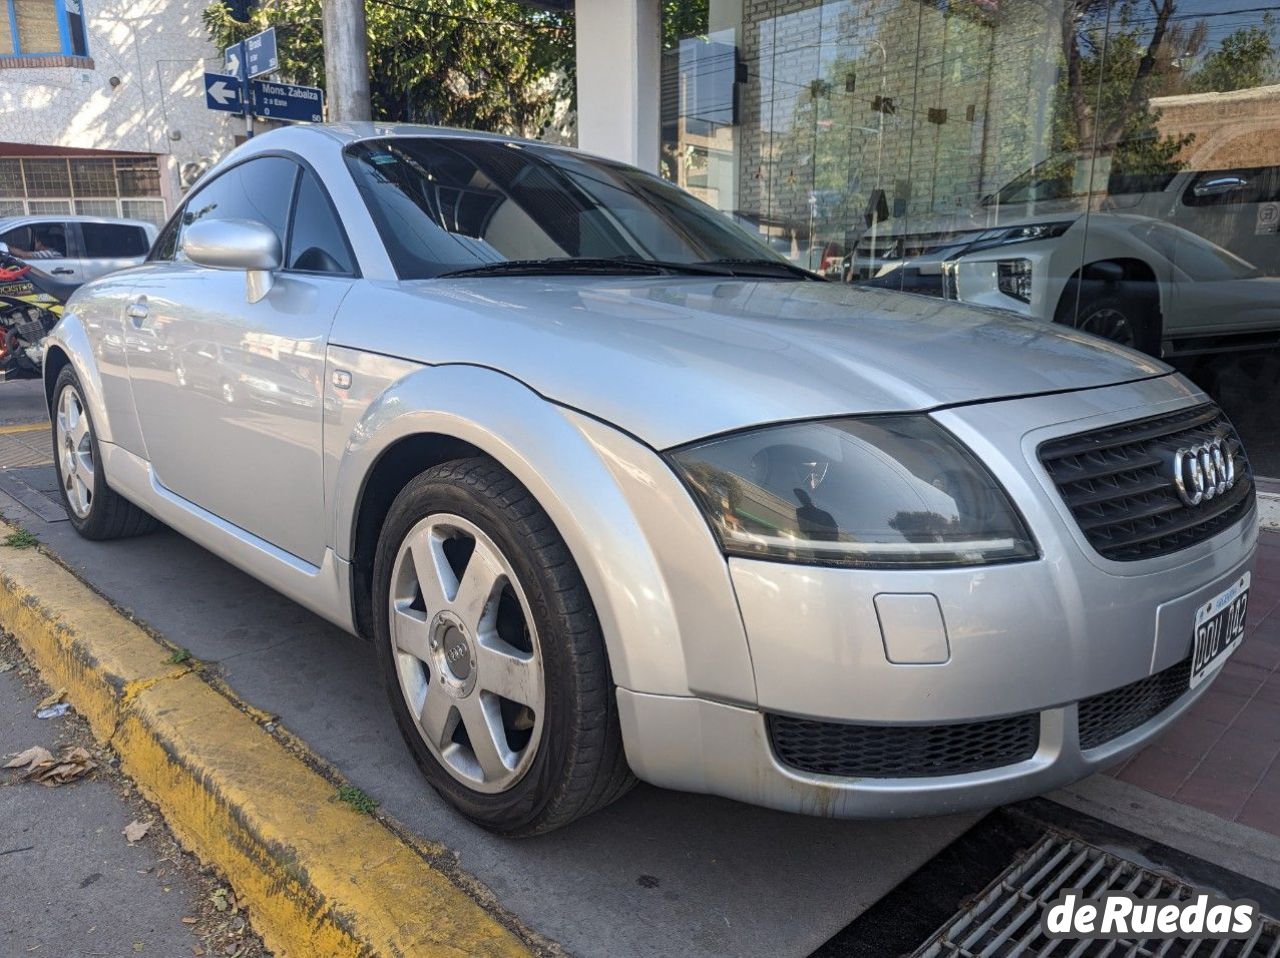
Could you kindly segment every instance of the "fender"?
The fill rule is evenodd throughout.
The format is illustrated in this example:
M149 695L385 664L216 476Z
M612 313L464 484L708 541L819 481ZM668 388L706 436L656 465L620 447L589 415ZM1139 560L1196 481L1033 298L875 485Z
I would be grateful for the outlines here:
M45 342L45 361L43 367L44 388L48 404L52 406L54 380L60 371L62 363L49 361L53 350L60 350L68 359L81 385L84 400L87 404L99 442L114 443L110 418L107 414L102 382L97 363L93 361L93 352L86 329L78 314L68 310L47 336Z
M381 368L391 383L360 412L343 403L345 439L337 464L331 504L331 541L340 557L349 560L354 552L355 523L365 482L381 456L398 441L419 434L442 435L467 442L502 464L531 491L556 525L584 577L599 617L615 682L624 688L676 695L702 694L722 700L755 703L755 688L746 641L725 562L695 504L655 453L629 437L551 402L508 375L483 367L465 365L421 366L333 346L328 357L363 378Z

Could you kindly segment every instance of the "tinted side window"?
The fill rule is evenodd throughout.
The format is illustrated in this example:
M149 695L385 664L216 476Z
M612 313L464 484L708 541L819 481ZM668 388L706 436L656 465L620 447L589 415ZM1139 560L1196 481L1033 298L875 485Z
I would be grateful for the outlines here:
M0 240L16 250L31 252L45 252L52 257L67 257L68 247L65 224L58 222L47 222L16 227L0 235Z
M145 231L140 227L118 224L81 223L81 233L85 249L84 256L89 259L138 257L146 255L149 245Z
M177 239L185 210L183 210L174 216L164 228L157 239L149 257L149 261L170 261L174 259L177 247Z
M216 177L189 199L181 216L180 232L201 219L244 219L258 221L274 230L284 247L289 207L298 168L293 161L280 157L262 157L239 165ZM181 249L181 232L178 238L178 248Z
M313 174L304 169L298 191L290 239L290 247L286 261L288 269L310 272L348 274L354 273L352 259L342 229L321 186Z

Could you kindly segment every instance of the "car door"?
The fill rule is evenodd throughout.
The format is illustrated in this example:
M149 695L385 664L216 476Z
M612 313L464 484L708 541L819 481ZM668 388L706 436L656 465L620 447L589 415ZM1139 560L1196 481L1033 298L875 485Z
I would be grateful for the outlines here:
M145 228L138 224L120 223L81 222L77 224L80 235L80 264L83 278L86 282L102 275L140 264L146 258L151 242Z
M8 245L15 255L25 259L37 268L65 282L82 282L84 277L75 247L76 238L69 222L53 218L46 220L28 220L22 225L13 227L0 234L0 241ZM39 251L41 255L37 257L24 258L21 252Z
M162 366L141 353L137 336L129 336L129 374L147 455L157 481L167 489L224 520L316 566L323 558L322 413L324 359L329 331L338 306L353 282L355 262L327 195L314 176L289 157L271 155L255 158L221 172L192 195L158 242L150 262L135 272L134 296L127 310L131 332L150 331L170 362ZM247 302L245 273L197 266L181 255L182 233L192 222L213 218L252 219L267 225L279 234L285 259L270 292L257 303ZM201 356L199 371L189 369L185 358Z

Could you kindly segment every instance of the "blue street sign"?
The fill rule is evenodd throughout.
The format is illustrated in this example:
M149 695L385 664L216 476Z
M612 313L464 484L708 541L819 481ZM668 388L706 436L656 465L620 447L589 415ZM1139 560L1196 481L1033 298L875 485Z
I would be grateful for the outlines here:
M224 53L225 72L241 79L252 78L262 75L275 72L279 69L275 28L271 27L241 42L225 48Z
M235 113L244 113L241 101L241 84L238 78L233 75L205 72L204 83L206 106L210 109Z
M232 76L239 80L243 80L244 55L241 42L224 48L224 73Z
M252 84L253 112L260 117L280 120L323 122L323 92L320 88L254 80Z

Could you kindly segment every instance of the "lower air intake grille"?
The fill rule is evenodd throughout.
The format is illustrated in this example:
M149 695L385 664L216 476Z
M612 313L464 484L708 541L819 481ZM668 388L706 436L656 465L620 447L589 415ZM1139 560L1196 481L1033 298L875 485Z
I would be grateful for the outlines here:
M1080 742L1081 749L1095 748L1144 724L1168 708L1189 689L1191 662L1189 658L1156 674L1113 690L1080 701L1078 706Z
M1031 758L1039 744L1039 713L1031 713L1007 718L962 724L903 726L880 726L814 721L774 715L767 719L774 752L782 763L803 772L849 777L909 778L961 774L1011 765Z
M1166 555L1194 545L1223 531L1247 514L1255 499L1254 485L1241 442L1226 416L1215 405L1208 404L1170 414L1147 418L1048 441L1039 447L1038 456L1088 541L1104 557L1119 561L1131 561ZM1235 460L1235 481L1231 489L1193 506L1185 505L1174 485L1173 456L1180 449L1191 449L1215 439L1223 439Z

